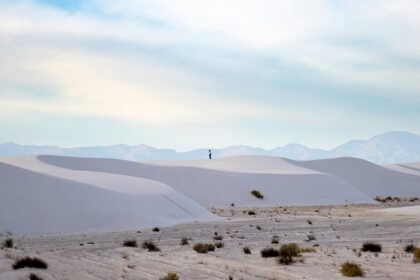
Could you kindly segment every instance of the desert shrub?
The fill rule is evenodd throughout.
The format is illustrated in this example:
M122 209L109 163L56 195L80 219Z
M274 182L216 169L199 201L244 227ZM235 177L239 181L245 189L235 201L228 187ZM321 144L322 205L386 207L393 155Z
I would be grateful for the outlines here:
M11 238L6 238L8 239L4 240L2 247L5 248L13 248L13 239Z
M416 263L420 263L420 248L416 248L413 252L413 262Z
M279 242L279 236L275 235L273 236L272 237L271 243L274 244L278 244Z
M255 211L250 210L249 212L248 210L248 215L256 215Z
M350 262L345 262L345 263L341 265L341 267L340 272L341 272L343 276L350 277L362 277L364 274L364 272L360 265Z
M223 248L224 247L224 243L222 242L217 242L213 245L217 248Z
M251 249L248 247L244 247L243 250L244 254L251 254Z
M272 247L267 247L265 248L260 251L261 255L261 257L265 258L274 257L278 257L279 255L279 250L277 250Z
M219 240L219 241L223 240L223 236L221 235L216 235L212 238L215 240Z
M27 277L31 280L42 280L44 279L40 277L33 273L32 273Z
M310 226L311 225L314 223L310 220L307 220L307 222Z
M252 195L259 199L263 199L264 197L261 193L260 191L256 190L252 190L251 193Z
M144 241L142 245L143 250L144 249L146 249L150 252L155 252L160 251L160 248L152 241Z
M412 244L408 244L410 245L406 245L404 248L404 251L408 253L413 253L415 250L416 248L417 247Z
M363 245L361 250L364 252L381 252L382 250L382 246L380 244L371 242L365 242Z
M260 225L257 225L256 228L257 230L261 230L262 229Z
M200 243L198 243L193 246L193 250L194 250L198 253L204 254L208 252L209 251L213 251L215 250L215 246L212 244Z
M138 245L136 240L124 240L123 242L123 246L128 247L137 247Z
M161 280L179 280L179 276L175 273L171 272L168 272L166 276L160 279Z
M313 234L308 234L307 237L307 241L312 241L316 240L316 236Z
M159 232L160 230L160 228L159 227L155 227L151 230L154 232Z
M181 239L181 243L179 243L183 246L190 244L189 243L188 238L184 237Z
M290 243L288 244L282 245L279 251L279 263L281 264L288 265L293 263L294 262L294 258L299 256L300 254L300 250L298 245L294 243Z
M35 257L33 258L29 257L25 257L25 258L20 259L15 262L12 267L16 270L19 269L27 267L32 268L47 269L48 265L46 262L40 259Z

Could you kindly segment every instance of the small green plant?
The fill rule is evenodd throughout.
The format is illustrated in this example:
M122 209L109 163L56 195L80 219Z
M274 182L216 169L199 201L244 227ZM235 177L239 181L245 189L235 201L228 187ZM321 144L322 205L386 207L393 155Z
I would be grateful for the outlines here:
M155 227L151 230L154 232L159 232L160 230L160 228L159 227Z
M278 244L279 242L279 236L275 235L273 236L272 237L271 243L274 244Z
M308 242L316 240L316 236L313 234L308 234L307 236L307 240Z
M341 272L343 276L350 277L362 277L364 274L364 272L360 265L352 262L346 262L341 265L340 273Z
M406 245L404 248L404 251L408 253L413 253L415 250L416 248L417 247L412 244L408 244L410 245Z
M180 243L182 246L189 245L189 241L188 238L184 237L181 239L181 243Z
M266 258L274 257L278 257L279 255L279 250L277 250L272 247L267 247L263 249L259 252L261 253L261 257Z
M213 245L217 248L223 248L224 247L224 243L222 242L217 242Z
M364 252L381 252L382 250L382 246L380 244L371 242L365 242L363 245L361 250Z
M290 243L288 244L282 245L279 251L279 263L282 264L287 265L291 264L295 261L294 258L299 256L300 254L300 249L298 245L294 243Z
M198 253L205 254L209 251L213 251L215 250L215 246L213 244L199 243L198 243L193 246L193 250L194 250Z
M33 273L32 273L27 277L31 280L42 280L44 279L40 277Z
M25 258L20 259L15 262L12 267L15 270L27 267L31 268L46 269L48 268L48 264L44 261L41 259L35 257L33 258L29 257L25 257Z
M214 235L213 238L215 240L219 240L219 241L223 240L223 236L221 235Z
M256 190L252 190L251 193L252 195L259 199L263 199L264 197L261 193L260 191Z
M416 263L420 263L420 248L416 248L413 252L413 262Z
M244 254L251 254L251 249L248 247L244 247L243 250Z
M179 276L176 273L170 272L168 273L166 273L168 274L159 280L179 280Z
M123 242L123 246L126 247L137 247L138 245L136 240L124 240Z
M3 246L1 247L6 248L13 248L14 243L12 238L7 238L5 241L4 239Z
M152 241L144 241L142 245L143 250L144 249L146 249L150 252L156 252L160 251L160 248Z

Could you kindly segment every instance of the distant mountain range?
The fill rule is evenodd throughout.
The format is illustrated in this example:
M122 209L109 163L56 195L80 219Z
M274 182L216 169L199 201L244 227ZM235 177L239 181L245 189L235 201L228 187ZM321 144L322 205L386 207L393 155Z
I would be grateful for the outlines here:
M232 146L220 149L212 149L213 156L217 157L239 155L268 155L275 156L297 160L306 160L343 157L352 157L364 159L379 164L401 163L405 162L420 161L420 136L406 132L390 132L375 136L367 140L353 140L339 146L330 150L318 149L312 149L300 144L290 144L272 149L265 149L256 147L242 146ZM128 146L130 145L117 145L98 147L63 148L51 146L39 146L21 145L14 143L5 143L0 145L0 157L24 155L56 155L86 157L109 158L121 159L137 161L142 160L204 159L208 157L207 148L194 150L186 152L178 152L172 149L159 149L144 145Z

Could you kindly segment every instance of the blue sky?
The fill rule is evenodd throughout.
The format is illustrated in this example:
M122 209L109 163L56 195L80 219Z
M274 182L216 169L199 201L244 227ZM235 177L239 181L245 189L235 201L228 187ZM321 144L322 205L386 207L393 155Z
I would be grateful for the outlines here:
M285 1L264 0L260 1L148 0L82 0L76 1L40 0L0 1L0 142L12 142L66 146L124 144L143 144L185 150L201 147L218 147L240 144L270 148L295 141L313 147L329 148L353 138L365 138L391 130L403 130L420 134L420 21L416 13L420 8L419 1L347 1L307 0Z

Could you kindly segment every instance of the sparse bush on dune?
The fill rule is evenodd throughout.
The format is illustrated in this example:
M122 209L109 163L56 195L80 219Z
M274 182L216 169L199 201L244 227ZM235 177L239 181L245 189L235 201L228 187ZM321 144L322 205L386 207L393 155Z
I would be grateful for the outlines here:
M3 248L13 248L13 245L14 243L12 238L6 238L8 239L4 240L2 247Z
M160 230L160 228L159 227L155 227L151 230L154 232L159 232Z
M312 241L316 240L316 236L313 234L308 234L307 237L307 241Z
M193 246L193 250L194 250L198 253L205 254L209 251L213 251L215 250L215 246L212 244L202 243L198 243Z
M223 248L224 247L224 243L222 242L217 242L213 245L217 248Z
M43 280L43 278L42 278L37 275L33 273L32 273L28 276L29 280Z
M416 248L417 247L412 244L408 244L410 245L406 245L404 248L404 251L408 253L413 253L415 250Z
M123 242L123 246L126 247L137 247L138 245L137 246L137 241L135 240L124 240Z
M155 252L160 251L160 248L152 241L144 241L142 245L143 250L144 249L146 249L150 252Z
M413 252L413 262L416 263L420 263L420 248L416 248Z
M277 250L272 247L267 247L263 249L259 252L261 253L261 257L266 258L274 257L278 257L279 255L279 250Z
M294 258L299 256L300 254L300 250L298 245L294 243L290 243L288 244L282 245L279 251L279 263L281 264L288 265L294 263Z
M345 262L345 263L341 265L341 267L340 272L341 272L343 276L350 277L360 277L364 276L364 272L360 265L357 264L352 262Z
M183 246L190 244L189 243L188 238L184 237L181 239L181 243L179 243Z
M274 244L278 244L279 242L279 236L275 235L273 236L272 237L271 243Z
M263 199L264 197L261 193L260 191L256 190L252 190L251 193L252 195L259 199Z
M361 250L364 252L381 252L382 250L382 246L380 244L372 242L365 242L363 245Z
M46 269L48 268L48 264L44 261L41 259L35 257L33 258L29 257L25 257L25 258L20 259L15 262L12 267L16 270L19 269L27 267L31 268Z
M159 280L179 280L179 276L176 273L170 272L168 273L166 273L168 274Z
M243 250L244 254L251 254L251 249L248 247L244 247Z
M223 236L221 235L217 235L213 236L214 241L215 240L220 240L218 241L223 240Z
M255 211L250 210L249 212L248 210L248 215L256 215Z

